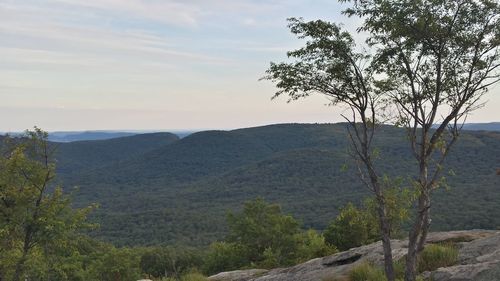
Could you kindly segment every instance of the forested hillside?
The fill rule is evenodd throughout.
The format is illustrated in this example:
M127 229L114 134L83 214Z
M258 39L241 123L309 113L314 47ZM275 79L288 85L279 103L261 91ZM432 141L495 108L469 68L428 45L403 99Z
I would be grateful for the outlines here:
M176 141L179 139L176 135L169 133L150 133L104 140L78 141L67 143L55 143L55 151L58 162L58 168L60 173L66 176L74 172L80 173L84 169L94 169L105 166L108 164L113 163L139 155Z
M282 204L285 210L303 221L305 226L322 230L336 215L339 209L349 201L358 202L368 194L358 178L355 166L348 155L349 143L345 124L285 124L227 131L208 131L196 133L180 140L168 134L152 134L101 141L78 142L61 144L57 155L60 178L66 186L79 185L79 190L75 195L75 204L82 206L94 202L100 203L100 208L92 217L102 225L93 235L119 245L169 243L206 244L224 236L226 231L225 214L228 209L238 209L245 200L261 197L269 201ZM495 228L500 226L499 195L500 177L494 174L500 162L500 132L465 131L449 157L449 167L455 172L447 176L451 189L439 191L433 209L433 229ZM383 173L406 177L414 164L405 141L404 130L388 126L382 126L375 142L381 153L378 163Z
M475 130L494 131L500 131L500 122L492 122L490 123L471 123L465 124L463 128L467 130Z

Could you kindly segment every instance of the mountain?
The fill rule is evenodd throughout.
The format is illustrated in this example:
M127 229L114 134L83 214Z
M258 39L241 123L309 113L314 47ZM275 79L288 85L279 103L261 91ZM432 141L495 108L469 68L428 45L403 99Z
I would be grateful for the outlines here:
M96 169L107 165L111 163L115 163L119 164L121 160L132 158L135 156L144 154L157 148L170 144L180 139L172 133L149 133L103 140L99 140L77 141L65 143L56 143L56 153L58 173L67 176L72 173L81 171L87 169Z
M474 130L493 131L500 131L500 122L493 122L489 123L470 123L464 124L464 125L463 129L468 130Z
M159 133L165 131L149 131L134 130L130 131L61 131L49 132L48 140L52 142L65 143L69 142L82 141L106 140L131 136L142 134ZM186 130L175 130L169 132L174 134L180 138L182 138L194 133L194 131ZM8 134L12 136L19 136L23 134L23 132L13 132L5 133L0 132L0 135Z
M130 132L106 131L78 131L74 132L49 132L49 140L55 142L71 142L75 141L96 140L103 140L116 138L136 135L138 133Z
M285 211L302 220L305 226L322 229L336 216L338 209L349 201L358 202L369 193L358 177L356 166L348 155L349 142L345 124L282 124L228 131L207 131L195 133L181 139L158 135L141 135L110 140L61 144L57 157L60 177L65 186L80 186L74 200L77 207L96 202L102 207L91 218L102 225L93 236L121 245L144 245L162 243L206 244L224 236L226 231L225 216L227 210L237 210L245 200L261 197L269 201L282 204ZM495 169L500 161L500 132L465 131L454 148L447 165L456 175L447 175L450 190L438 190L433 207L433 227L440 230L479 228L495 228L500 225L499 196L500 177L495 175ZM382 126L373 144L382 152L377 162L382 174L407 176L414 168L414 161L410 155L403 130L389 126Z

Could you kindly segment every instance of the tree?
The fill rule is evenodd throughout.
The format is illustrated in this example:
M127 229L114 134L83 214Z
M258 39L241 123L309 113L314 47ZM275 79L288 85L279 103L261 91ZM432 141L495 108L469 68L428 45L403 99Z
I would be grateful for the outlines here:
M483 0L479 1L469 0L452 1L448 0L406 1L379 1L357 1L352 9L347 10L348 15L357 15L365 19L362 29L372 34L368 42L377 48L373 67L377 72L387 77L378 81L378 87L390 100L397 110L396 123L407 129L410 145L417 163L418 171L412 182L418 194L416 214L409 236L409 247L406 264L405 280L412 281L416 279L417 263L417 256L423 249L430 225L431 193L442 185L442 172L445 159L459 135L463 123L470 112L481 106L480 99L487 91L489 87L500 80L500 4L496 1ZM437 129L432 127L438 123Z
M237 243L219 242L213 242L210 246L204 258L203 269L204 273L210 275L225 271L234 270L241 268L249 263L247 259L246 260L245 254L241 245Z
M380 230L377 215L377 203L372 196L365 199L361 208L358 208L351 203L349 203L339 211L341 212L331 224L327 228L324 233L325 238L327 242L339 248L339 250L345 250L374 242L378 240L380 236ZM409 219L409 211L412 201L412 194L409 189L389 188L384 191L384 195L387 212L392 237L401 235L401 224ZM384 177L384 181L389 181L388 177Z
M47 134L36 127L34 131L27 131L26 135L21 139L6 138L6 142L2 147L2 157L0 157L0 243L1 247L0 258L0 280L6 279L18 281L28 273L36 270L32 267L27 265L45 264L48 271L53 271L55 264L48 264L44 262L52 260L54 250L73 238L78 230L86 226L85 221L87 215L92 207L76 210L70 208L70 198L64 194L62 188L53 184L55 166L51 158L51 148L47 140Z
M359 16L363 21L360 31L369 32L367 50L356 51L352 36L334 24L322 21L305 22L295 19L290 20L290 30L301 38L310 39L305 47L287 54L296 61L289 63L271 64L265 78L276 82L278 89L275 96L286 94L293 100L313 94L322 94L328 96L334 104L347 105L353 114L348 120L355 159L360 163L361 178L375 194L384 248L385 272L388 280L394 280L390 242L390 226L384 194L385 189L373 161L372 139L378 123L385 121L406 128L408 135L409 145L416 161L417 174L409 181L416 194L415 215L409 235L409 248L406 260L405 280L414 281L416 277L416 266L418 254L422 251L430 225L431 193L443 184L442 173L446 158L457 139L468 114L481 106L480 99L500 77L500 6L498 2L489 0L354 0L352 6L344 12L351 16Z
M288 266L321 256L329 255L337 252L336 248L326 243L324 237L313 230L304 231L293 217L283 214L279 205L266 203L262 198L251 201L245 202L243 209L239 214L229 213L227 219L229 227L229 233L226 241L212 243L205 257L204 272L208 274L212 274L223 271L233 270L244 267L250 267L271 268L279 266Z
M197 254L195 250L189 248L179 247L155 247L150 249L141 255L140 264L142 272L157 278L162 277L174 277L178 279L189 270L201 266L201 256Z
M357 208L351 203L350 203L341 209L340 213L334 221L325 230L324 235L327 242L335 246L342 251L355 247L371 243L377 240L380 236L380 232L377 223L377 219L368 212Z
M372 148L372 143L379 120L382 115L379 110L383 109L383 101L380 93L376 91L374 73L373 68L365 67L372 57L367 53L356 51L356 46L352 36L335 24L318 20L309 22L305 22L301 19L290 18L289 25L291 32L295 34L300 38L309 40L305 47L287 53L289 57L296 60L290 63L272 63L264 78L275 82L278 89L273 98L286 94L290 97L289 101L306 97L312 94L319 94L327 96L333 105L347 106L353 112L351 117L343 116L349 123L349 134L352 146L352 157L357 161L361 179L366 186L374 195L377 201L377 209L382 239L386 274L389 280L394 280L394 272L392 260L392 250L390 242L391 228L384 200L384 186L374 164L377 152Z
M117 281L136 280L141 277L141 271L139 265L139 255L129 248L124 248L118 249L111 246L108 251L98 253L95 261L91 264L90 275L94 280L108 280Z
M268 204L261 199L257 199L253 201L245 202L243 210L240 214L229 213L227 219L230 231L227 242L234 243L238 243L242 248L249 263L257 264L262 262L267 258L276 257L276 265L284 265L293 263L297 247L297 236L300 232L300 224L291 216L282 214L280 206L275 204Z

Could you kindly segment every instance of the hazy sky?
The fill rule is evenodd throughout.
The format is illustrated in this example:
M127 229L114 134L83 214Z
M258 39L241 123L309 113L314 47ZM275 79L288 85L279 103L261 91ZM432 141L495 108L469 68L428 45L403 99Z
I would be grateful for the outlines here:
M274 89L270 82L258 81L271 62L285 59L285 52L299 46L301 42L295 39L286 28L286 18L294 16L309 19L324 19L344 22L348 29L355 29L356 21L340 15L341 5L333 0L304 1L299 0L56 0L0 0L0 131L22 130L36 125L46 130L121 129L199 129L216 128L225 129L288 122L338 122L340 110L325 106L328 100L318 97L288 104L285 99L270 101ZM468 121L475 122L500 121L500 85L487 96L488 105L474 114Z

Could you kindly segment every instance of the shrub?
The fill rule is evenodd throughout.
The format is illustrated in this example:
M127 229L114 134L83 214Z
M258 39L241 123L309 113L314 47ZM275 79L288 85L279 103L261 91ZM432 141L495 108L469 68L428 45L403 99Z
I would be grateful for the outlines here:
M239 245L235 243L219 242L215 242L210 245L208 252L205 257L204 262L203 272L209 275L225 271L228 271L238 269L242 267L248 263L244 256L244 252L243 248Z
M227 219L229 230L228 242L237 243L241 245L245 250L245 256L252 264L258 264L264 260L264 251L270 248L279 265L290 265L295 261L297 249L297 236L301 231L299 223L293 217L283 214L280 206L275 204L269 204L261 199L255 199L257 200L245 202L242 212L238 214L229 213Z
M144 253L142 255L139 262L142 272L155 277L161 277L165 275L169 276L173 276L177 278L184 273L193 268L198 268L202 262L201 257L196 250L190 248L178 247L155 247L148 250Z
M426 246L420 255L418 261L418 271L421 272L436 270L437 268L450 266L456 264L458 257L458 250L453 245L449 244L447 245L431 244Z
M324 237L329 244L334 245L341 251L356 247L376 241L379 236L377 221L375 217L370 215L367 211L356 208L352 203L348 203L341 211L335 220L327 228L324 233Z
M326 256L331 255L337 252L336 247L326 243L324 236L320 234L316 231L312 229L300 234L300 242L297 253L298 257L297 263L303 262L317 257L322 257Z

